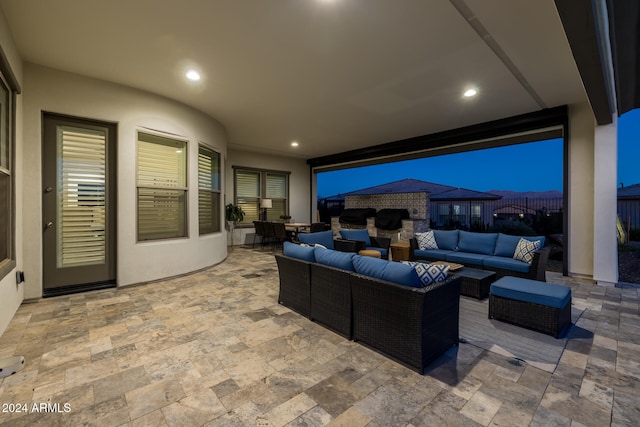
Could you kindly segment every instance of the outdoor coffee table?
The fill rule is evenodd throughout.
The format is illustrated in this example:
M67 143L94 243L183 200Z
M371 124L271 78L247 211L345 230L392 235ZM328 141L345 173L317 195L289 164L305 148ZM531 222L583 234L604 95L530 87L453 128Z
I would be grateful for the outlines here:
M478 299L483 299L488 297L491 284L495 281L496 276L495 272L468 267L464 267L451 272L452 275L456 275L462 277L462 281L460 293L462 295L472 297Z

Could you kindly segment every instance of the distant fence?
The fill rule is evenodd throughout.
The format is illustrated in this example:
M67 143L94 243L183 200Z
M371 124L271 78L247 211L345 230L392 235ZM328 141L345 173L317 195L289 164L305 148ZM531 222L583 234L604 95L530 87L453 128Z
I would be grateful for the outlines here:
M563 198L506 198L497 200L485 201L470 200L464 201L460 200L432 201L429 209L432 228L451 228L466 229L476 231L487 231L497 222L507 220L521 222L533 229L537 234L563 234Z
M625 228L629 227L631 229L640 229L640 199L619 199L617 202L617 211L620 218L621 222Z
M432 228L458 228L482 231L487 230L499 220L511 220L523 222L529 226L537 233L546 235L563 233L563 198L505 198L500 200L490 201L464 201L460 200L434 201L430 202L429 212ZM640 199L618 199L617 204L617 212L625 229L640 229ZM339 201L318 203L320 216L322 221L329 223L331 216L339 216L344 208L344 200Z

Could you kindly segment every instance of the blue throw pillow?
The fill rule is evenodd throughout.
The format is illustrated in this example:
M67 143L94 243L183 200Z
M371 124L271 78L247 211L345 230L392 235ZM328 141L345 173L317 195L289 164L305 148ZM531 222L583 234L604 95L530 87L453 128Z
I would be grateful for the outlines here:
M300 245L290 242L285 241L283 248L284 255L294 258L310 262L314 262L316 261L315 257L314 246L304 246Z
M297 236L299 241L303 243L315 245L315 244L319 244L323 246L328 249L334 249L333 240L333 230L327 230L327 231L311 233L298 233Z
M315 247L315 258L317 263L341 269L349 271L355 271L354 268L352 258L355 254L327 249L320 247Z
M495 256L500 256L512 258L514 255L516 247L521 237L530 241L541 241L541 247L543 247L545 242L545 236L517 236L500 233L499 232L494 253Z
M439 264L435 262L431 264L423 262L407 261L401 261L401 263L410 266L414 268L423 286L427 286L431 284L443 281L447 279L448 273L450 266L448 265Z
M371 246L370 236L367 229L343 229L339 231L342 238L346 239L364 241L366 246Z

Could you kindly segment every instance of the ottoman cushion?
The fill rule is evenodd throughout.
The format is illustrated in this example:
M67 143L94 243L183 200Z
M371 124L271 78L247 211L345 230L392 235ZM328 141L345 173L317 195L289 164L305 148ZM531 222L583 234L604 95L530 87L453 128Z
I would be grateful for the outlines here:
M536 281L517 277L505 276L492 284L490 290L491 294L504 298L538 304L559 309L564 307L571 301L571 288L566 286Z

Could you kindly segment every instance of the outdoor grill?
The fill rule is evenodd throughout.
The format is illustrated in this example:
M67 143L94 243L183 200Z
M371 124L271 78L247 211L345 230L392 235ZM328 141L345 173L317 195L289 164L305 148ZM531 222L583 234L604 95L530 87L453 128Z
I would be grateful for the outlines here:
M339 222L344 224L355 225L367 225L367 218L376 216L376 209L370 208L350 208L343 211L339 217Z
M396 230L402 228L402 219L410 219L409 213L407 209L382 209L378 211L375 217L375 226L380 229L387 230Z

